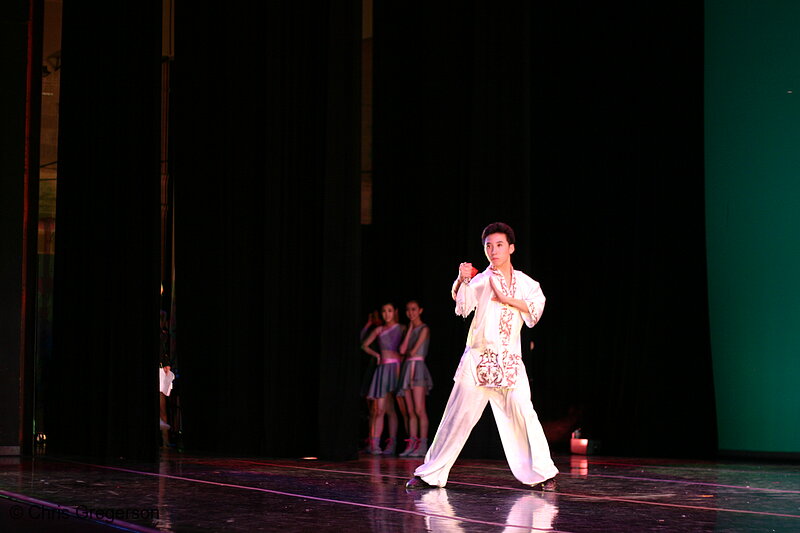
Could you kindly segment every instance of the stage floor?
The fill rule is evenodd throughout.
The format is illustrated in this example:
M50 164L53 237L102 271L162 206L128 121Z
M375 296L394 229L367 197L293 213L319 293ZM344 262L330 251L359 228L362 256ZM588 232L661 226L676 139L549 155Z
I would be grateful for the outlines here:
M255 531L356 533L361 532L464 532L585 531L770 532L800 531L800 465L734 461L698 461L566 455L553 457L560 471L557 493L534 492L516 482L504 461L461 460L453 468L447 488L409 491L403 486L421 460L365 456L349 462L196 456L167 451L157 464L118 463L113 465L45 458L0 458L0 532L61 532L164 531L168 532Z

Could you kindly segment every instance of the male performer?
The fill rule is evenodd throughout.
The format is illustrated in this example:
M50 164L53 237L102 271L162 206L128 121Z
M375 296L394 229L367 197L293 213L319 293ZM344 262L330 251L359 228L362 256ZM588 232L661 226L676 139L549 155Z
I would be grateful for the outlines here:
M523 323L532 328L542 315L545 299L538 282L512 267L511 256L516 248L513 229L505 223L495 222L486 227L481 236L489 267L476 275L471 263L461 263L458 276L452 288L456 314L465 318L474 310L465 350L455 375L453 388L436 435L422 465L415 470L413 478L406 483L407 488L445 487L449 473L472 429L479 419L487 403L491 404L507 459L513 474L522 483L541 490L554 491L557 469L553 463L545 435L532 405L528 378L521 357L520 330Z

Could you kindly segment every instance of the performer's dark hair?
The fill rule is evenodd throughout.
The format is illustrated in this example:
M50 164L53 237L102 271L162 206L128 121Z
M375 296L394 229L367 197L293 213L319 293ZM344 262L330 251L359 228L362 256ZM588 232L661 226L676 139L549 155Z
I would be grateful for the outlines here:
M495 233L503 233L506 237L509 245L515 243L515 237L513 229L508 224L501 222L495 222L490 224L482 231L481 244L484 245L487 237Z

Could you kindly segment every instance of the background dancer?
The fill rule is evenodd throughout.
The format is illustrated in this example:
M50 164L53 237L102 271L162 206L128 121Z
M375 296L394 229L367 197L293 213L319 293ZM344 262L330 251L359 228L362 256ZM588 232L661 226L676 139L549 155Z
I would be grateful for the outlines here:
M408 446L399 456L423 457L427 453L429 424L426 406L426 396L433 387L433 381L425 361L428 351L430 336L430 330L428 325L422 322L421 317L423 309L416 300L410 300L406 306L406 314L409 319L405 337L400 347L400 351L405 357L401 370L399 388L397 395L398 403L405 401L408 420Z
M382 305L381 312L383 320L383 325L376 327L362 343L362 349L369 354L376 358L378 364L373 376L369 391L367 396L375 400L372 419L368 453L376 455L380 454L393 455L396 450L398 420L395 408L395 396L399 382L401 358L399 348L406 328L397 322L397 307L391 303ZM389 436L384 449L380 449L380 440L384 427L384 417L388 422ZM369 347L377 337L380 352Z

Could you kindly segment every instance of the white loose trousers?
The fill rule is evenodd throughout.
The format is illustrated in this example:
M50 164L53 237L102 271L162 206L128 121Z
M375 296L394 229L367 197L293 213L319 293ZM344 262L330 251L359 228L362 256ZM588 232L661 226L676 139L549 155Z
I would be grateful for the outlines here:
M488 401L492 408L508 463L514 476L524 484L534 484L554 477L558 472L551 458L548 444L543 429L533 408L527 376L523 369L515 389L477 386L468 371L460 374L456 379L442 419L431 446L426 455L424 463L415 470L414 474L430 485L442 487L446 485L450 471L476 423L480 418Z

